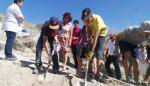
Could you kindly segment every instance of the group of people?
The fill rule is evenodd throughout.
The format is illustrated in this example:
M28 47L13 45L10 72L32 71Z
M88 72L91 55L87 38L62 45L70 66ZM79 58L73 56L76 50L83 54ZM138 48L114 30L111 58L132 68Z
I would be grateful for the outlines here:
M73 56L76 70L83 73L82 69L85 68L83 64L85 59L90 61L89 66L89 71L93 72L94 78L98 81L103 82L104 78L104 74L101 71L101 66L105 67L107 72L107 76L114 77L109 64L113 63L115 70L115 79L121 80L122 76L120 68L120 62L119 60L122 56L122 63L125 71L126 81L131 82L132 78L136 84L139 84L140 62L146 63L148 65L146 73L144 77L144 81L147 82L150 75L150 21L143 22L140 27L130 27L123 31L118 34L112 33L108 36L108 29L106 25L100 16L91 12L90 8L86 8L82 10L81 19L84 25L83 24L82 30L79 26L79 20L73 20L74 28L71 22L72 20L72 16L71 12L65 12L61 21L57 18L53 16L48 20L44 24L41 29L41 33L37 42L36 49L36 53L35 66L34 73L41 73L42 69L42 63L41 59L42 53L44 47L47 55L48 63L49 66L53 61L53 73L59 73L60 69L59 62L60 53L64 54L63 55L63 66L62 71L66 72L67 70L68 53L72 51ZM16 60L15 56L12 53L12 47L16 37L16 33L19 31L24 31L24 27L23 20L24 22L24 17L20 9L23 6L24 0L14 0L14 3L8 7L7 12L3 25L3 29L5 30L7 38L5 48L5 52L6 60L12 61ZM106 37L110 38L106 41ZM134 77L133 79L132 74Z

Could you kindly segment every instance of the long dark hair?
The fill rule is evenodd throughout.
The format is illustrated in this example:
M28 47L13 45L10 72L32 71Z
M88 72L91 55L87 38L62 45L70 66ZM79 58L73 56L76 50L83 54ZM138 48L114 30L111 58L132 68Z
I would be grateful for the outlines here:
M63 17L63 21L66 17L69 18L69 22L73 21L72 20L72 16L71 12L68 12L64 13Z

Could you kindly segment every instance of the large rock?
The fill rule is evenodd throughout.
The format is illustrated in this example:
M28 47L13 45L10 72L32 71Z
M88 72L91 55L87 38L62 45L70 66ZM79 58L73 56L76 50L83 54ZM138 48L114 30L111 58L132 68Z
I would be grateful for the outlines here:
M17 37L14 43L13 49L14 48L16 50L21 51L25 51L26 48L29 48L34 50L35 48L35 43L32 37L33 36L25 36L23 37Z

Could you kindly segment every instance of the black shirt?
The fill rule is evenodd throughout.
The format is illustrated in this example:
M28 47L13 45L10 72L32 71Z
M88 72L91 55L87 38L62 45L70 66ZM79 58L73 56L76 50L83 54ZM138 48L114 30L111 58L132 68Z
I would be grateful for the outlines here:
M44 36L48 36L48 38L50 38L54 39L55 35L56 37L57 32L60 28L59 26L59 29L51 29L49 26L50 22L49 24L50 21L46 21L41 29L41 35Z

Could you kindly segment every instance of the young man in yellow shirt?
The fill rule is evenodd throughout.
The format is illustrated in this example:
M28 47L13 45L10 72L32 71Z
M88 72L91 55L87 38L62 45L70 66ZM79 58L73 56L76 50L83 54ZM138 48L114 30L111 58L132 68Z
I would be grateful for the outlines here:
M95 74L96 74L96 80L101 81L100 76L100 69L102 64L104 64L104 58L105 60L104 55L104 48L105 38L108 32L107 26L105 25L102 19L99 15L93 14L89 8L85 8L84 10L83 8L81 19L84 21L82 22L87 22L92 32L93 42L91 45L92 45L90 50L87 54L87 59L90 59L88 60L92 59L93 55L97 58L97 63L96 61L97 66L97 70Z

